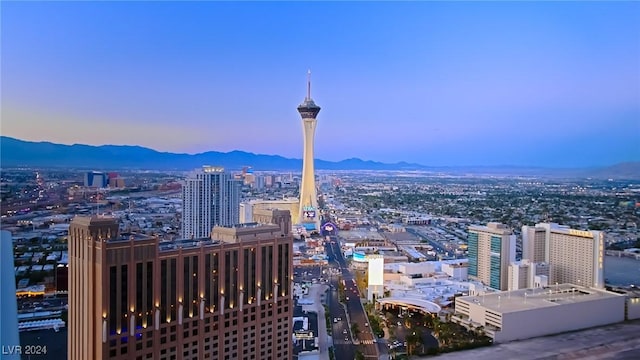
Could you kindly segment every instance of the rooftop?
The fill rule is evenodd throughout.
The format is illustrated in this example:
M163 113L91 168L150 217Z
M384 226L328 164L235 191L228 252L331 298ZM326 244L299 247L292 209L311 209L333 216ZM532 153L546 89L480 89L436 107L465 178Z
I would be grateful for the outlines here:
M201 238L197 239L184 239L180 240L168 241L159 242L159 251L169 251L178 249L195 248L195 247L219 245L222 242L219 240L213 240L209 238Z
M525 289L492 293L484 295L460 297L459 300L480 304L490 310L500 313L508 313L566 304L571 304L621 296L622 295L600 289L588 288L571 284L561 284L549 286L545 288Z
M472 225L468 227L468 231L475 231L486 232L494 234L505 235L505 234L510 235L512 232L505 224L493 222L489 222L486 226L478 225Z
M137 233L130 232L126 232L124 233L120 233L118 236L108 239L109 242L123 241L127 241L134 240L134 241L147 240L153 239L153 237L148 235Z

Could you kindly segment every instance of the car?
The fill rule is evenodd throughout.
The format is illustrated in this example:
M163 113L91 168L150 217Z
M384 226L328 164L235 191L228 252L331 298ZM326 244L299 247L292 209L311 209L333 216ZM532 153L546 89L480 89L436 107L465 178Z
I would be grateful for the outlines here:
M347 330L345 328L343 331L343 334L347 334Z
M370 325L367 323L364 324L366 328L367 327Z

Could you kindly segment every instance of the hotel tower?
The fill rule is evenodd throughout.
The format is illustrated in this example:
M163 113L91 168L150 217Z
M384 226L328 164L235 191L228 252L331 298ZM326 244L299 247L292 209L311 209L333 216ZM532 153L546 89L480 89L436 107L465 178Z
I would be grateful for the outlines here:
M247 224L213 228L210 237L160 242L156 237L132 233L120 233L117 219L104 217L75 217L71 223L69 233L69 327L68 360L128 359L181 360L292 359L292 248L290 212L276 210L269 216L268 224Z
M484 284L496 290L508 290L508 279L509 265L515 261L515 257L516 251L515 247L516 243L515 235L512 235L512 231L505 224L491 222L484 226L479 226L473 225L468 227L468 245L469 263L468 274L471 279L480 281Z
M182 235L183 239L209 237L214 226L231 226L239 223L240 195L241 182L234 179L232 175L222 167L204 166L200 169L196 169L185 181L182 190L183 209L182 214Z
M320 226L319 216L317 206L317 197L315 181L314 160L314 139L316 126L317 122L316 118L321 108L317 106L311 97L311 92L310 71L308 71L307 95L304 101L297 109L301 116L303 127L304 145L303 164L302 179L300 189L300 206L298 223L302 224L309 230L319 230Z
M540 223L533 226L522 226L523 246L523 259L528 259L534 262L547 262L550 268L549 284L561 283L568 283L597 288L605 288L603 266L605 241L603 232L597 231L583 231L574 229L554 223Z

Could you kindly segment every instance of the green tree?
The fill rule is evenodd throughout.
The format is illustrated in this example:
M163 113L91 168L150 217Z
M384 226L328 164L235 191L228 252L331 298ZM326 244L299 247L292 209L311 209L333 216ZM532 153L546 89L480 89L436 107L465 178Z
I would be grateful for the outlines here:
M359 327L357 323L352 323L351 328L351 330L354 336L357 337L359 335L360 331Z
M418 329L416 329L410 333L406 338L407 346L407 351L409 355L422 353L422 342L421 331Z

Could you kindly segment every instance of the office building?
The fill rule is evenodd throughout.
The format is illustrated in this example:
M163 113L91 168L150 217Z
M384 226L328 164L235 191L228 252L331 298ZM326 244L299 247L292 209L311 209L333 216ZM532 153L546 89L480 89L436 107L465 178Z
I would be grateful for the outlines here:
M163 242L154 237L130 233L119 233L117 219L102 217L77 217L72 221L69 233L70 270L69 275L69 338L68 351L70 360L101 359L291 359L291 325L293 306L291 293L292 273L292 237L283 233L280 226L271 224L253 224L214 228L210 237ZM280 221L283 214L275 214Z
M508 287L508 270L509 264L515 260L515 235L503 224L491 222L485 226L470 226L468 229L468 251L469 259L468 276L473 280L477 280L490 287L499 290L506 290Z
M451 320L470 328L479 328L496 342L505 342L543 336L621 322L625 319L625 295L597 289L583 287L572 284L557 284L547 288L525 289L493 293L476 296L456 297L455 302L455 312Z
M314 165L314 143L315 131L317 122L316 118L321 108L315 104L311 97L311 92L310 71L307 83L307 95L304 101L297 109L300 114L302 119L304 144L302 178L300 188L300 198L298 223L303 224L307 230L320 230L320 222L318 210Z
M597 231L583 231L552 223L539 223L535 227L527 226L523 227L523 258L528 259L532 257L547 262L550 268L549 275L549 283L571 283L580 285L600 288L604 287L603 263L604 259L604 233ZM540 255L544 248L544 256Z
M213 227L217 225L224 226L231 226L239 223L241 180L237 180L222 167L205 166L192 172L183 185L182 194L183 205L182 212L182 235L183 239L209 237Z

